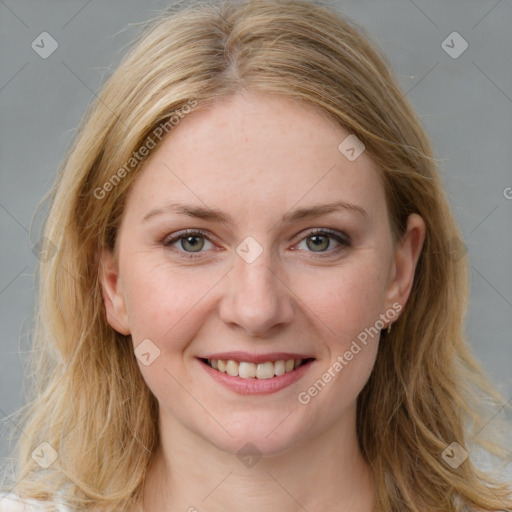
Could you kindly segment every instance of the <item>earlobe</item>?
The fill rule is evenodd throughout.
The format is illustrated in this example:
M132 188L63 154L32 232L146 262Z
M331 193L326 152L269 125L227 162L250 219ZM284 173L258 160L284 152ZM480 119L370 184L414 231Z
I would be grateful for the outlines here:
M118 266L115 258L111 251L104 249L99 255L99 263L98 267L99 277L102 289L102 293L105 306L107 319L109 323L115 330L124 335L129 335L131 332L129 326L125 299L120 286Z
M399 243L396 249L394 264L394 277L389 289L390 291L389 297L390 303L397 302L405 306L410 294L414 280L414 276L416 268L423 246L426 234L426 226L422 217L415 213L409 216L406 230Z

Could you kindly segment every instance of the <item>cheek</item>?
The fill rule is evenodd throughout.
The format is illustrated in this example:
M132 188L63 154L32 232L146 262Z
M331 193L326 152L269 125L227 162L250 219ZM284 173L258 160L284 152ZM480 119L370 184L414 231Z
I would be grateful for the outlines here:
M375 324L382 312L384 286L377 269L371 271L365 266L342 269L319 277L315 282L315 292L307 296L305 309L314 312L315 331L322 333L319 337L324 345L322 358L314 375L303 386L298 397L299 403L309 408L310 418L314 418L324 426L336 422L355 401L366 383L373 369L379 345L380 330L375 328Z
M196 316L206 302L209 294L214 288L219 278L218 272L194 270L170 265L161 254L159 257L142 256L131 260L124 269L124 288L133 341L135 345L145 338L149 338L159 345L168 344L169 339L176 340L176 348L179 348L180 339L191 336L189 332L186 336L184 330L190 330L190 318Z
M315 401L314 408L326 403L330 404L327 409L322 408L317 411L334 419L355 400L367 381L373 368L378 349L380 333L379 319L383 311L386 286L386 278L385 265L374 255L369 253L364 255L356 262L351 262L325 272L316 272L314 280L302 276L295 284L301 288L299 293L304 302L304 310L315 313L309 315L315 325L315 330L320 333L326 351L314 377L302 390L304 394L299 397L299 402L304 404Z
M296 280L294 286L297 290L297 294L308 310L314 313L317 318L323 325L327 333L343 345L346 340L355 337L366 328L373 326L383 312L386 288L386 273L383 265L374 258L360 259L362 260L326 270L322 270L310 275L302 275Z
M155 396L162 402L171 401L178 403L186 403L188 397L181 386L190 387L192 383L187 374L184 353L208 316L209 299L221 276L218 271L209 271L173 266L161 255L159 259L152 255L146 257L140 255L127 263L124 269L125 280L124 287L127 300L127 309L131 329L133 346L137 355L137 347L143 343L150 347L151 361L147 367L141 359L138 363L142 376ZM153 361L154 354L158 354Z

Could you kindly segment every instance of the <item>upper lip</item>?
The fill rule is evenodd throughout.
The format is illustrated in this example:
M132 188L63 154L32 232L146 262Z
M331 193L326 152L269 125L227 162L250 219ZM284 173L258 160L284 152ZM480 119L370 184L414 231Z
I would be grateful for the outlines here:
M252 354L240 351L234 351L230 352L226 352L209 354L203 356L199 356L200 359L229 360L232 360L240 362L262 363L267 362L273 362L281 360L288 360L292 359L296 360L301 359L314 359L312 355L284 352L277 352L262 354Z

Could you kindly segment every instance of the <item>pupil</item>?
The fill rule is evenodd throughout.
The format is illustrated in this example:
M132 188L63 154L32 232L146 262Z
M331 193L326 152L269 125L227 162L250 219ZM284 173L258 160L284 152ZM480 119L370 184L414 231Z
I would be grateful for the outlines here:
M328 237L321 235L311 235L308 240L308 244L309 248L314 248L323 250L327 249L329 245L329 241ZM311 241L313 245L314 246L309 246L309 241Z
M204 245L204 241L199 237L195 236L189 236L182 239L182 246L184 250L191 249L193 253L194 252L200 251ZM187 249L186 245L188 244L190 245Z

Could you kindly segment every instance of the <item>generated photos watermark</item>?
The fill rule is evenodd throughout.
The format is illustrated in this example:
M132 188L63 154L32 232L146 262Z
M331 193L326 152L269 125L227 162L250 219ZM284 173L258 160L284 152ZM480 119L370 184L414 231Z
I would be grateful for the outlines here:
M163 123L157 126L145 140L138 150L133 152L131 156L124 165L117 170L101 187L95 188L93 194L96 199L100 200L106 197L107 193L114 189L132 170L136 168L149 153L151 149L155 148L158 142L169 133L171 129L178 125L181 120L197 105L197 100L189 99L186 104L176 111Z
M380 315L379 319L375 322L373 326L366 328L357 335L357 340L353 340L349 348L342 355L338 355L336 359L326 371L305 391L301 391L298 395L298 400L302 405L306 405L325 388L327 384L333 380L354 358L368 343L368 341L379 335L384 326L392 323L402 309L402 305L396 302L386 312Z

